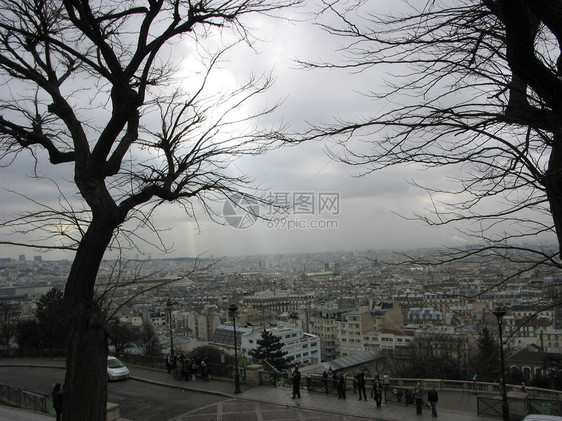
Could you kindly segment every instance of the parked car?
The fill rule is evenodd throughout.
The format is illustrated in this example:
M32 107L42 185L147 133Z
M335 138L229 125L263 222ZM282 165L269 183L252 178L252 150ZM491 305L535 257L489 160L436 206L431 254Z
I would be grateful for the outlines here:
M562 417L560 416L547 415L537 414L529 414L522 420L525 421L562 421Z
M108 356L107 363L107 372L109 381L122 380L126 380L129 376L129 369L117 358L112 356Z

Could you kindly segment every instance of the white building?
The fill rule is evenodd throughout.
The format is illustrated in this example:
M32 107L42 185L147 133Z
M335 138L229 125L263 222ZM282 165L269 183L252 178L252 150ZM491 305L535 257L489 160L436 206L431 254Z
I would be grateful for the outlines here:
M287 352L286 357L291 359L291 364L307 365L321 363L321 341L318 336L306 333L300 328L292 326L285 326L283 327L269 327L265 329L281 339L279 340L283 345L282 351ZM257 341L261 339L263 330L259 329L240 335L241 343L240 348L242 356L249 357L249 352L258 346Z
M402 331L386 329L381 331L376 331L365 334L364 339L364 343L365 351L394 350L398 348L406 348L414 339L414 331Z

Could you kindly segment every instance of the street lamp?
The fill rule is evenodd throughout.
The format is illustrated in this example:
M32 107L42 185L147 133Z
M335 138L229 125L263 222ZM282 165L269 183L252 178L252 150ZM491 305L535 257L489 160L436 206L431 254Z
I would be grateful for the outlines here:
M168 298L166 306L167 306L167 310L169 315L169 321L170 341L170 353L172 360L174 357L174 352L173 335L172 324L173 326L172 315L172 303L170 299Z
M502 399L502 405L503 421L510 421L509 412L509 407L507 397L507 393L505 379L505 373L504 354L503 347L502 328L503 318L506 313L506 307L497 307L493 312L497 319L499 328L500 349L501 371L501 377Z
M240 387L240 383L238 365L237 347L236 324L236 317L238 316L239 310L235 304L231 304L228 309L230 317L233 321L234 333L234 344L235 366L235 376L234 374L235 388L234 393L241 393Z

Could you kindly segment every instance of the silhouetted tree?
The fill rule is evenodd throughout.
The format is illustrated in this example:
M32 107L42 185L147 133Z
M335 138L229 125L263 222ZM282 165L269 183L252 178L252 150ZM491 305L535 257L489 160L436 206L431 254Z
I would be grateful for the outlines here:
M406 377L457 379L465 379L468 362L468 346L466 336L452 335L426 335L415 338L408 346L405 351L405 361L400 371L399 375Z
M64 317L64 295L62 291L56 288L52 288L45 294L40 297L37 303L37 308L35 313L41 332L41 343L44 348L55 349L63 349L65 348L68 331L68 319Z
M344 55L339 59L322 62L303 62L306 66L318 68L347 69L358 75L381 69L387 75L383 78L375 72L372 86L365 86L365 94L374 100L373 114L333 124L313 127L306 137L333 139L338 145L330 150L335 159L360 167L362 172L369 173L393 166L408 165L414 168L433 169L451 168L451 178L435 177L433 184L424 187L431 197L426 211L416 212L414 216L433 226L455 225L464 235L468 243L478 244L473 248L454 248L433 260L438 262L462 259L475 255L498 256L527 264L522 270L529 270L543 263L560 267L562 243L562 61L560 57L562 0L525 0L433 1L395 3L397 11L391 14L382 13L377 2L333 3L325 2L322 12L332 20L318 23L328 32L348 45L339 49ZM555 238L558 244L554 249L547 245Z
M152 325L148 323L143 323L141 332L141 336L143 341L144 354L148 356L160 356L162 352L162 348L157 336Z
M167 202L177 202L190 218L197 202L212 215L210 200L244 193L251 180L227 169L234 158L244 155L255 155L281 145L284 137L275 130L259 130L256 120L272 109L260 109L253 113L244 112L243 105L267 89L271 82L270 76L255 77L228 92L208 89L210 73L220 63L228 45L215 49L205 43L216 45L233 34L240 40L250 42L246 16L263 13L271 16L279 9L293 5L299 0L212 0L208 1L160 0L137 1L127 0L95 2L72 0L59 2L27 0L0 0L0 75L4 88L0 97L0 159L4 168L25 155L36 160L34 177L45 179L48 163L66 170L71 176L61 177L53 171L51 180L57 179L60 197L51 204L30 198L31 208L0 224L1 228L23 234L25 240L1 242L36 248L72 251L74 259L66 281L64 314L69 320L64 419L87 420L104 420L106 416L106 369L107 339L105 333L106 315L95 294L96 279L101 262L107 250L114 247L135 247L135 242L147 242L163 251L167 249L159 235L154 242L139 233L139 228L155 228L151 217L156 206ZM180 66L180 59L191 58L188 66ZM195 64L198 60L205 62L203 70Z
M499 381L500 377L500 354L499 345L497 341L490 333L487 327L484 327L479 334L477 343L476 352L473 365L474 374L478 374L478 381Z
M20 314L19 306L9 302L3 301L0 304L0 344L4 345L9 351L10 347L10 343L15 334L17 324L19 320Z
M117 319L113 319L108 324L106 329L110 343L115 347L115 352L117 355L125 352L125 351L130 345L141 344L144 337L143 332L139 328L127 323L122 323Z
M37 320L33 319L20 320L16 326L15 333L15 338L16 342L20 348L38 349L42 348L42 333L41 328Z
M261 338L257 340L257 347L249 351L249 354L253 359L266 361L279 371L282 371L287 369L291 363L292 357L286 357L287 351L282 350L283 346L280 338L271 332L264 329L261 334Z
M209 363L218 364L225 363L232 359L233 362L233 358L231 357L224 351L212 346L205 345L197 347L187 354L189 359L194 359L198 365L202 360L206 358Z

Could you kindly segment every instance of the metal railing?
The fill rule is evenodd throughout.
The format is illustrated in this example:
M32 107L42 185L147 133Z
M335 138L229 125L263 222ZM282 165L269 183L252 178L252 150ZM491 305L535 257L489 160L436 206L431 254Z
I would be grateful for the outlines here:
M11 387L6 385L0 384L0 400L11 405L16 407L46 414L54 415L54 410L52 404L52 398L49 396L27 391L20 389Z
M15 348L13 349L0 349L0 359L7 358L37 358L42 359L57 358L61 358L65 356L65 349L27 349Z
M502 402L502 398L484 397L477 397L477 412L478 416L484 415L494 417L503 417Z
M121 354L117 357L127 365L154 368L152 369L166 370L165 357L157 357L134 354ZM209 375L213 378L234 379L235 367L232 365L212 363L208 363L207 366ZM246 371L244 366L239 366L239 377L241 381L245 381L246 377ZM202 376L201 375L199 364L194 373L198 377Z
M545 399L541 399L529 398L528 401L528 412L530 413L548 415L555 415L560 416L562 413L561 401L557 400Z

